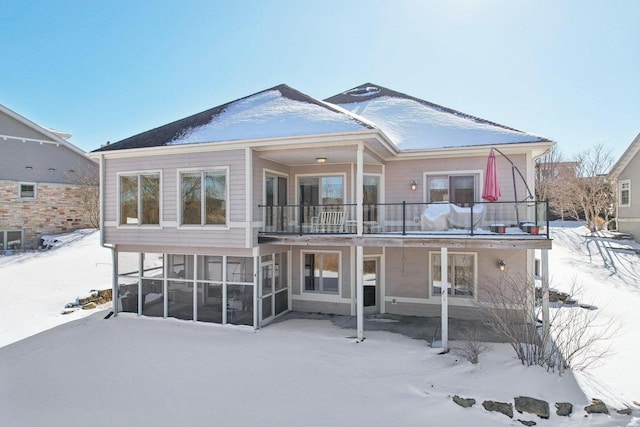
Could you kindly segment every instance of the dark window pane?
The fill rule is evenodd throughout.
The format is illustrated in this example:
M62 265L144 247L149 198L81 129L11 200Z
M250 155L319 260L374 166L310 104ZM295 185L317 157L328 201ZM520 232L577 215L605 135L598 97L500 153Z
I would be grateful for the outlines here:
M226 224L226 175L225 171L213 171L205 173L205 195L206 199L205 203L206 213L206 224Z
M138 281L133 279L119 278L118 293L118 312L123 312L138 313Z
M158 317L164 317L164 304L163 281L159 279L142 279L142 314L147 316Z
M159 193L160 181L159 175L143 175L140 180L142 203L142 224L159 224L160 197Z
M277 315L287 310L288 308L288 290L284 290L275 294L275 315Z
M202 283L198 285L197 306L197 317L199 321L218 323L222 323L222 310L223 306L222 297L222 285L218 284L206 284Z
M168 281L167 287L168 301L168 316L180 319L189 320L193 320L193 284L188 282L174 281Z
M181 189L182 211L182 224L201 224L201 173L181 173Z
M120 176L120 225L129 224L138 224L138 176Z
M242 325L253 325L253 286L249 285L227 285L227 323Z

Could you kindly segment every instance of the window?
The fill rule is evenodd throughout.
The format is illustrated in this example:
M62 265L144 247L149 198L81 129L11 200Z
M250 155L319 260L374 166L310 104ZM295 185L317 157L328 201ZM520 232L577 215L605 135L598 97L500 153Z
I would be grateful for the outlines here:
M36 185L34 184L20 184L20 198L27 198L27 199L36 197Z
M300 178L299 184L300 192L300 200L302 204L311 206L326 205L344 205L344 180L343 176L324 176L322 177L306 177Z
M181 199L181 225L225 225L227 222L227 210L226 205L227 193L226 170L210 170L206 171L181 172L180 177Z
M380 203L380 197L379 193L380 185L380 176L369 175L365 175L363 182L363 221L378 221L378 203Z
M460 206L468 206L476 200L476 191L478 178L478 174L466 174L464 175L451 175L427 176L427 201L431 203L440 202L450 202Z
M630 193L631 181L629 180L621 180L619 188L619 207L631 207L631 191Z
M119 225L159 225L160 211L160 173L146 173L144 174L123 174L119 176L119 190L120 214Z
M471 253L449 253L447 258L448 268L447 267L448 282L447 287L449 296L472 297L475 295L476 271L476 255ZM441 254L433 251L430 255L430 266L433 295L441 295L442 282L441 275Z
M339 294L340 282L340 253L306 253L304 256L304 292L314 292L335 294Z
M23 232L19 230L15 230L13 231L0 231L0 254L6 251L18 250L22 249L23 245Z

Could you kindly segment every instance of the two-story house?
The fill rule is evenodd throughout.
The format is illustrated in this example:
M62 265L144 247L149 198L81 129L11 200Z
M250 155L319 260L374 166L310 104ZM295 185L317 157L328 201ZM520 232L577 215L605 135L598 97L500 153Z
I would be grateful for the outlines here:
M321 101L283 84L131 137L92 152L93 157L100 160L103 242L114 249L114 307L116 311L210 322L253 325L256 329L289 310L353 315L358 317L358 337L362 338L363 316L369 313L392 313L423 316L443 316L445 328L447 316L473 316L487 283L496 282L509 272L533 276L534 250L551 248L546 219L546 203L533 200L534 160L553 146L551 141L372 84L366 84ZM486 177L498 182L502 190L489 203L482 198ZM496 170L487 168L493 150Z
M0 194L0 254L17 250L37 248L41 235L65 232L80 228L95 227L86 216L83 207L83 189L74 177L92 173L97 174L97 165L80 149L67 141L70 135L40 126L4 106L0 105Z
M616 217L617 229L622 232L632 234L637 240L640 236L640 203L636 202L640 199L640 154L640 134L638 134L612 168L609 175L616 183L617 196Z

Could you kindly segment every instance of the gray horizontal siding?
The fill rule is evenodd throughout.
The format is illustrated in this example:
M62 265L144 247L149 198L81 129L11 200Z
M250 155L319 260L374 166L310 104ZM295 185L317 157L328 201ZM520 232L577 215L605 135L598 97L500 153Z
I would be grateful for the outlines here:
M111 228L107 234L109 243L124 244L182 245L186 246L221 247L243 247L247 244L245 228L233 228L229 230L218 230L205 227L198 229L177 229L179 196L178 169L228 167L229 198L227 206L229 210L229 222L245 222L246 213L245 204L246 193L245 170L245 150L231 150L223 152L208 152L110 159L105 160L106 165L105 190L105 221L117 222L117 177L120 172L162 171L162 222L174 225L158 230L135 227Z
M75 177L87 170L97 170L97 164L88 158L77 153L62 145L48 144L41 144L32 141L24 142L12 140L4 140L0 138L0 180L11 180L19 182L42 182L68 184L74 183ZM0 127L0 134L4 132Z

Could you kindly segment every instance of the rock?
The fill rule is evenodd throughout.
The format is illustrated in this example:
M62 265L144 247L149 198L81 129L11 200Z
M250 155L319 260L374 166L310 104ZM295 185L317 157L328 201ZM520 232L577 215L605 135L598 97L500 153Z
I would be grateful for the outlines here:
M536 422L534 421L528 421L519 419L516 421L518 421L522 424L526 426L532 426L536 425Z
M515 398L515 409L520 413L525 412L534 414L544 419L548 419L550 414L548 402L530 397L521 396Z
M99 290L97 294L98 298L102 298L108 301L112 299L112 290L110 289L107 289L103 290Z
M559 403L555 403L556 410L556 414L559 416L567 416L571 415L573 406L571 403L565 402L557 402Z
M615 411L619 414L624 415L631 415L632 413L632 412L631 408L627 407L627 408L622 409Z
M463 398L457 395L453 395L453 401L459 405L465 408L468 408L473 406L476 402L476 400L472 398Z
M634 400L633 402L635 404L633 405L640 406L640 402Z
M592 404L585 407L584 409L587 413L591 414L596 413L609 414L609 411L606 405L602 400L596 399L592 399Z
M488 411L494 411L499 412L513 419L513 406L511 403L507 403L492 401L484 401L482 405Z
M72 313L73 313L74 310L68 309L64 309L66 310L63 310L62 314L65 315Z
M82 306L83 311L84 310L93 309L97 308L97 304L94 302L90 302Z

